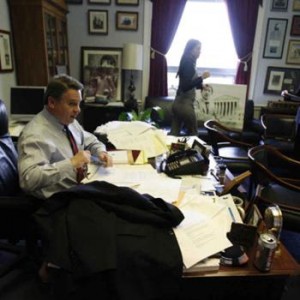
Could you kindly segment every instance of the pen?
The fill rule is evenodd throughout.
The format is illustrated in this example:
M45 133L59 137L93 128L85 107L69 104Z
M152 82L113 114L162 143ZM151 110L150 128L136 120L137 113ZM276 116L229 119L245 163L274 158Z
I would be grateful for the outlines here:
M235 222L236 222L235 218L232 211L230 207L228 207L228 210L231 217L234 223Z

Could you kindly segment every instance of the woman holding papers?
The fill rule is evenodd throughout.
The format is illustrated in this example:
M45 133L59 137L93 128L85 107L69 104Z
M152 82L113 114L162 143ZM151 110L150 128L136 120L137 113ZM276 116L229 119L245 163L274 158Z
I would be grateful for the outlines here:
M169 133L172 135L178 136L182 128L185 127L187 135L198 135L197 121L195 112L194 108L195 94L196 89L203 89L203 80L209 77L210 73L206 71L200 76L197 73L196 66L196 62L200 55L201 51L201 42L194 39L190 39L187 43L180 61L179 68L177 74L179 77L179 85L174 103L172 109L173 115L171 132Z

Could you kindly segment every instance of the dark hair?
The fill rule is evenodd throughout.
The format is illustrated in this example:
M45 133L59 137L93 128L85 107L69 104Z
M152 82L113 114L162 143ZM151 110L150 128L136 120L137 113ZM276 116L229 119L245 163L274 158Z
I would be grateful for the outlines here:
M191 52L197 45L201 45L201 42L199 40L193 39L189 39L184 49L184 51L182 56L189 56Z
M178 76L181 70L181 63L186 57L190 57L191 56L191 52L196 46L201 45L201 42L199 40L193 39L191 39L187 42L182 55L180 61L179 68L176 77Z
M4 101L3 102L0 98L0 136L2 136L8 133L8 116L6 108Z
M81 83L76 79L68 75L64 74L60 74L53 77L53 79L48 83L47 88L44 95L44 103L47 104L48 102L48 97L51 96L56 99L59 100L64 93L69 89L79 90L83 90L84 87L82 83Z

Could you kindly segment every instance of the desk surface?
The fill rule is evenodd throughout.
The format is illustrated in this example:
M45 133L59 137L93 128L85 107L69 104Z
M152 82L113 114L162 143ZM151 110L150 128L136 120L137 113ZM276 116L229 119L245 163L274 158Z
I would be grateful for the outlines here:
M251 276L281 276L300 275L300 266L290 254L284 246L280 243L280 253L275 255L271 267L271 271L266 273L258 271L253 264L253 259L255 252L255 245L249 255L249 259L248 263L240 267L220 266L219 271L205 272L194 272L184 273L183 277L203 277L201 276L210 277L220 277Z

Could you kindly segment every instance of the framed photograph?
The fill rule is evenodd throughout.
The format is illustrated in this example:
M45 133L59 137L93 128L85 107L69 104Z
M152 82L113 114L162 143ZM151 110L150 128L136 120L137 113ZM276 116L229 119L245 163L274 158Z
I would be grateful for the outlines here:
M116 11L116 29L119 30L131 30L136 31L138 28L138 12Z
M288 45L288 49L287 53L286 62L288 64L293 64L300 65L300 40L290 40Z
M116 0L116 5L120 5L133 6L138 6L139 4L139 0Z
M293 9L292 7L293 11L300 11L300 0L293 0Z
M284 42L286 34L288 20L286 19L269 18L268 20L265 40L263 57L268 58L281 59L282 57Z
M272 11L287 11L288 5L288 0L272 0L271 12Z
M88 0L88 3L91 4L103 4L107 5L111 4L111 0Z
M122 48L109 48L87 47L81 47L81 80L84 85L84 99L94 98L97 97L111 101L121 101L121 87L122 79L121 81L122 61Z
M269 94L281 95L282 90L287 90L291 91L296 89L298 87L300 78L300 69L294 68L271 67L268 67L266 76L264 89L264 93Z
M2 30L0 30L0 72L6 72L13 71L12 53L11 42L10 32Z
M83 2L83 0L66 0L66 3L69 4L82 4Z
M106 10L88 10L88 25L89 33L92 34L100 34L107 35L108 33L108 11Z
M291 36L300 36L300 16L298 15L294 15L296 16L293 16L291 28Z

